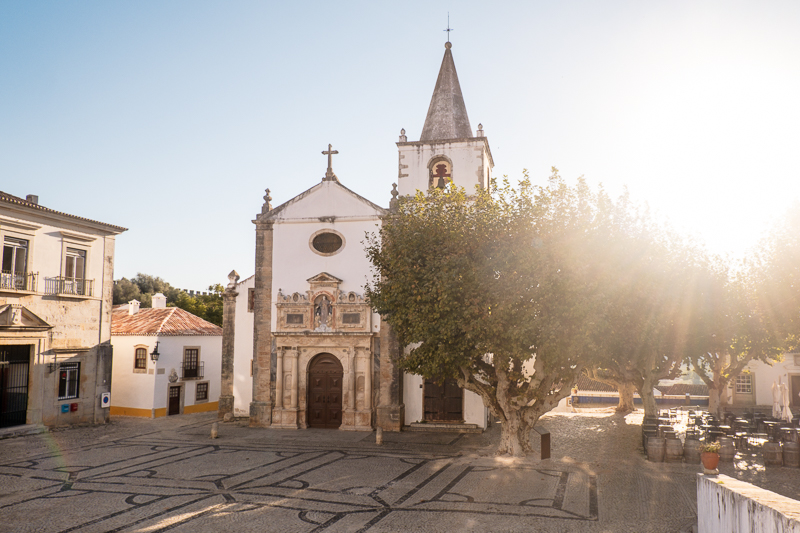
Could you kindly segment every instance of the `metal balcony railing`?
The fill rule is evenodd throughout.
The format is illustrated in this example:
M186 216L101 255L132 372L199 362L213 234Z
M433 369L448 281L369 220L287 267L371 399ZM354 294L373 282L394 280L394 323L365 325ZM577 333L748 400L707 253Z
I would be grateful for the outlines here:
M204 375L204 363L200 362L197 364L189 364L185 363L181 363L181 373L182 379L203 379Z
M93 297L93 284L94 280L58 277L44 279L46 283L45 288L46 294L61 294Z
M9 271L0 271L0 289L26 291L36 292L36 282L38 274L30 272L28 273L24 273Z

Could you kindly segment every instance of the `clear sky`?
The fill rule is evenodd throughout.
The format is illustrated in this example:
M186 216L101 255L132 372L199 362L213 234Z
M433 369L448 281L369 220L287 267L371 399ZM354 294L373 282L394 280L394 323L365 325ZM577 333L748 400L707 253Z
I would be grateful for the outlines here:
M19 196L37 194L43 206L130 228L117 239L115 278L143 273L161 276L176 287L203 290L211 283L224 283L230 269L249 277L254 271L254 216L260 211L265 187L271 189L274 207L319 182L325 172L327 143L339 151L333 167L342 184L385 207L397 175L396 141L402 127L411 141L419 138L443 54L449 10L453 53L473 130L482 122L493 153L495 177L519 178L524 168L540 183L555 165L569 181L581 175L617 195L626 184L635 200L644 201L678 227L705 240L712 251L742 255L800 195L800 1L573 1L555 2L417 1L395 2L52 1L8 0L0 3L0 190Z

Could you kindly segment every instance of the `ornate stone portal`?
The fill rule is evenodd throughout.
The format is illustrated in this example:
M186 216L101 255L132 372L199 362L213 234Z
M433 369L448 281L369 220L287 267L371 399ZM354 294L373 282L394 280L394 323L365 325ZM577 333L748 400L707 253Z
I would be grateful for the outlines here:
M372 311L363 296L354 292L341 292L339 286L342 280L323 272L309 279L309 290L285 294L279 290L276 299L276 330L274 334L277 354L275 394L272 416L273 427L306 428L309 424L307 416L309 405L309 364L319 354L330 354L339 360L343 369L342 394L315 398L316 402L341 402L341 406L332 406L341 410L342 418L340 429L371 431L373 418L373 346L376 338L372 331Z

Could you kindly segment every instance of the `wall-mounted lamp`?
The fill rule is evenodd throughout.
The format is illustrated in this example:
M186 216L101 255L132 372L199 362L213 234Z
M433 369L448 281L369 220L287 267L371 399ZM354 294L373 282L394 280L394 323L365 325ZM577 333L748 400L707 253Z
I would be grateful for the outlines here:
M158 351L158 347L159 341L157 341L153 351L152 351L150 355L153 362L157 362L159 358L160 355Z

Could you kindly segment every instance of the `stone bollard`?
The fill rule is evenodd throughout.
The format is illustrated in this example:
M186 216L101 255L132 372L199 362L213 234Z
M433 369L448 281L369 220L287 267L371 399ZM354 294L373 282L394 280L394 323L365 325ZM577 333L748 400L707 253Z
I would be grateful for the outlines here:
M218 422L213 422L211 428L211 439L215 439L218 438Z
M383 431L381 427L376 428L376 444L378 445L382 445L383 443L383 434L382 436Z
M224 422L229 422L233 420L233 414L231 413L226 413L223 418Z

